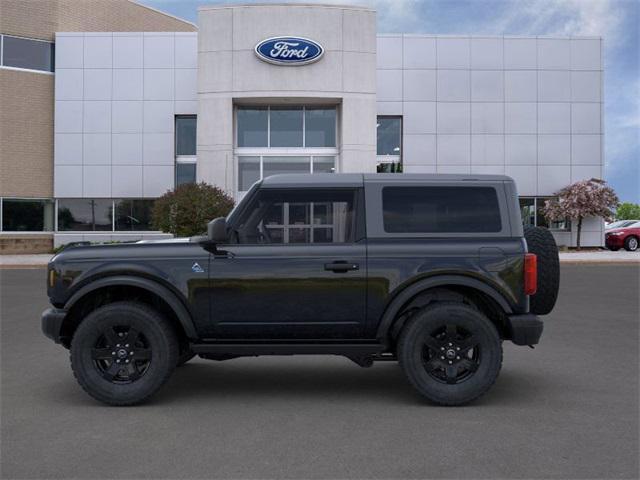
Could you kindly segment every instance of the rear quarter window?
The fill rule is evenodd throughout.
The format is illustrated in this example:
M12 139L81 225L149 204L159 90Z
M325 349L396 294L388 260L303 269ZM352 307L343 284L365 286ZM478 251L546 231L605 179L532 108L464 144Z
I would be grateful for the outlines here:
M383 218L384 231L388 233L485 233L498 232L502 230L500 210L496 189L491 187L439 186L409 187L400 186L382 188Z

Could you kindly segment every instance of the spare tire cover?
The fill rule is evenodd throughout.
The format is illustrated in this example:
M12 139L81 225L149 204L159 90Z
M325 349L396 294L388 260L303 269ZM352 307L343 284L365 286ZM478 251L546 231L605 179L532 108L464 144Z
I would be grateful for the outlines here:
M537 293L530 297L530 312L539 315L545 315L551 312L556 302L558 294L560 278L560 272L558 248L552 234L548 229L540 227L525 227L524 234L527 244L529 253L534 253L537 257Z

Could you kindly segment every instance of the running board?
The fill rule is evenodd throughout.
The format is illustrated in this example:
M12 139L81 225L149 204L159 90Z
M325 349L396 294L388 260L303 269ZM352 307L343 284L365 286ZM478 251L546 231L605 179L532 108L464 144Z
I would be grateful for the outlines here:
M299 355L330 354L341 355L351 357L356 357L378 355L385 351L386 346L378 343L365 344L353 343L260 343L193 343L191 346L192 351L197 354L208 354L242 356L273 355Z

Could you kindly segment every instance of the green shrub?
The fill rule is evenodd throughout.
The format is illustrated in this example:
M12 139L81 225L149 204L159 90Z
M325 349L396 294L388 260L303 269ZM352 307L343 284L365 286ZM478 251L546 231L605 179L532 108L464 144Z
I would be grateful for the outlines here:
M629 202L622 202L618 207L616 211L616 220L635 220L640 219L640 205Z
M152 217L152 224L154 229L174 234L179 237L187 237L206 233L208 222L214 218L227 215L233 207L234 203L231 197L222 190L202 182L203 183L181 185L173 191L169 191L155 201Z

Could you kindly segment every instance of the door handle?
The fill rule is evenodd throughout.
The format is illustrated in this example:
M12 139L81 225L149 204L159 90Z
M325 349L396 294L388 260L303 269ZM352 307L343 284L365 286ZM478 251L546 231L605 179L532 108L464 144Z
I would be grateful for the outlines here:
M344 261L336 261L331 263L326 263L323 268L328 271L332 271L336 273L345 273L349 271L358 270L360 265L356 263L352 263Z

